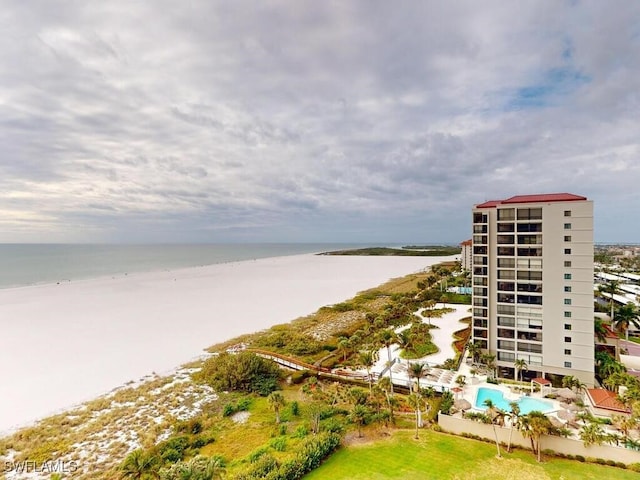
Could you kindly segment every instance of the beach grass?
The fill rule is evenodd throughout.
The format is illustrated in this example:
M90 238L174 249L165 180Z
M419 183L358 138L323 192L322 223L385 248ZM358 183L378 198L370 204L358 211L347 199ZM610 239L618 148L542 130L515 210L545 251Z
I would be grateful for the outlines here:
M395 431L389 438L375 440L367 443L351 445L342 448L328 459L322 466L306 476L304 480L317 480L329 478L333 480L390 480L394 479L411 480L445 479L484 480L534 480L554 479L573 480L598 479L617 480L634 479L638 477L638 473L618 468L553 458L538 463L530 452L518 450L503 454L503 458L496 458L495 445L428 430L421 431L419 441L413 438L413 430Z

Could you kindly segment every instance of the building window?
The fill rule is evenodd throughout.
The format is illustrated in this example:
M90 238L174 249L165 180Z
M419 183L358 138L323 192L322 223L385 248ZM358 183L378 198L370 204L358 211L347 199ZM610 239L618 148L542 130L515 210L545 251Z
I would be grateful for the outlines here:
M564 241L566 242L570 242L572 241L572 237L570 236L564 236Z
M572 274L570 273L565 273L564 275L564 279L567 280L571 280L572 278Z
M569 311L565 311L564 313L564 317L567 318L571 318L572 314L573 313Z
M572 368L572 363L568 361L565 361L564 363L564 367L567 368Z
M564 210L564 216L567 217L571 217L571 212L570 210L566 210L565 212Z
M572 328L571 324L566 324L565 322L564 327L564 329L567 330L571 330Z
M564 292L570 293L572 291L572 287L570 286L564 286Z
M571 343L572 340L571 337L567 336L564 337L564 342L569 343Z
M566 229L570 229L572 228L571 223L565 223L564 226L565 231Z
M570 305L572 304L572 300L568 298L565 298L564 300L564 304L566 305Z
M570 267L572 266L572 262L570 261L565 261L564 263L564 267Z
M571 250L570 248L566 248L565 250L564 248L564 254L571 254Z
M567 355L571 355L572 353L571 349L564 349L564 354Z

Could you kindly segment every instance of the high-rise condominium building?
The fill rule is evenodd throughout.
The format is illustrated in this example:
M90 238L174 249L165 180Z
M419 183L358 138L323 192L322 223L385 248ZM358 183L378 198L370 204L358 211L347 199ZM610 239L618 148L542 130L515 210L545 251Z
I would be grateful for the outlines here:
M473 206L473 268L473 340L489 353L495 355L499 377L513 378L516 373L514 363L518 358L526 362L529 371L523 371L525 378L573 375L589 386L594 384L593 202L584 197L566 193L521 195L502 200L490 201Z

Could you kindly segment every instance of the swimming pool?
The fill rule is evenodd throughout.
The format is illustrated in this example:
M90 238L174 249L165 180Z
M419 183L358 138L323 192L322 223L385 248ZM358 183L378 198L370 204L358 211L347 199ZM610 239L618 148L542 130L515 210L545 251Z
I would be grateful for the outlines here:
M511 409L509 400L505 399L502 391L490 388L479 387L476 397L475 407L479 409L486 409L484 402L486 399L490 399L495 406L510 413ZM546 412L554 410L553 404L550 402L531 397L523 396L516 403L519 405L521 414L527 414L535 410L543 412Z

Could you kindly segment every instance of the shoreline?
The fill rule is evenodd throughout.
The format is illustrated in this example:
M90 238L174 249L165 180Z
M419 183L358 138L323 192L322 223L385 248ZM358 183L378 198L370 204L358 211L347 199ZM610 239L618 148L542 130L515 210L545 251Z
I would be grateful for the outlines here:
M326 305L340 302L390 279L419 271L453 257L346 257L299 254L128 275L55 284L0 289L0 319L10 319L0 340L0 362L15 365L7 374L0 402L0 431L2 435L79 405L156 372L174 372L179 366L197 359L209 346L307 315Z

